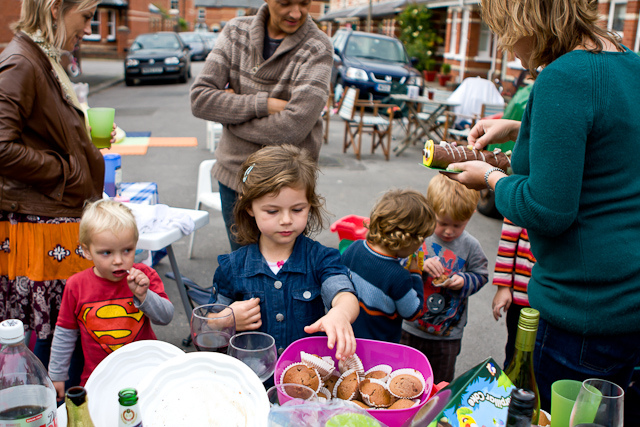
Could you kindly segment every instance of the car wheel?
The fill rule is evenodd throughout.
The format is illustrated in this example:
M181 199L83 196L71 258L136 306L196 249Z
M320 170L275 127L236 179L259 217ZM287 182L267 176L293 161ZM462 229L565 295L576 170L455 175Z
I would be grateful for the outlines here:
M179 77L178 80L179 83L186 83L188 79L188 73L186 69Z
M125 85L128 86L134 86L134 80L130 78L126 78L125 81Z
M480 199L477 205L477 210L482 214L488 217L499 219L502 219L503 217L500 213L495 206L495 193L486 189L480 191Z

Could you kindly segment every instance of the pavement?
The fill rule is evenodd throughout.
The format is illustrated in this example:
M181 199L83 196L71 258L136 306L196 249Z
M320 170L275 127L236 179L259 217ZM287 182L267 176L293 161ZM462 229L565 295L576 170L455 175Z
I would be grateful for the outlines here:
M127 132L150 131L154 137L197 137L198 147L150 147L145 156L122 156L122 174L124 182L153 181L158 184L160 202L172 206L194 209L197 174L199 162L215 157L206 148L206 123L192 116L190 108L189 91L193 78L186 84L156 82L127 88L122 81L123 61L82 59L83 74L76 80L90 82L89 105L93 107L116 107L116 124ZM326 199L326 206L331 215L330 222L351 214L368 216L377 198L390 188L413 188L425 193L430 178L437 172L421 167L421 146L411 146L399 156L393 156L387 162L379 149L374 155L370 153L370 136L364 136L362 159L357 161L351 149L345 154L342 149L344 125L339 116L333 115L330 121L329 143L323 145L320 155L321 173L318 182L318 190ZM496 322L491 313L491 303L495 290L490 283L470 298L468 323L465 329L461 352L457 359L456 370L457 376L490 356L502 365L506 340L506 327L503 318ZM189 239L185 237L173 245L181 273L203 287L210 287L217 264L217 256L230 251L221 214L210 210L210 224L197 231L193 259L187 259ZM158 338L191 352L193 347L182 347L182 340L189 335L189 325L174 282L164 277L165 273L172 270L166 257L155 267L164 281L166 290L175 307L174 320L167 326L153 325ZM489 261L489 271L493 269L502 222L476 213L468 224L467 230L480 241ZM326 228L314 238L324 245L338 248L338 237ZM394 131L393 147L402 139L402 131L398 125ZM194 78L202 70L203 62L192 63ZM218 185L214 182L214 192Z

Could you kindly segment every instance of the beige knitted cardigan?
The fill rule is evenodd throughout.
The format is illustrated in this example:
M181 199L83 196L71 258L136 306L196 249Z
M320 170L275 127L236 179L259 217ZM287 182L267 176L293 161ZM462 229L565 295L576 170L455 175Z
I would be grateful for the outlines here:
M203 69L191 89L191 107L195 117L224 124L223 133L215 154L217 161L212 173L216 179L234 190L238 189L238 172L243 161L251 154L264 146L274 144L292 144L309 150L317 160L322 142L322 126L321 113L328 97L329 83L333 58L331 42L309 16L301 28L295 33L286 37L273 55L265 61L262 55L266 24L269 14L266 3L260 9L257 15L233 19L225 26ZM280 113L269 115L266 100L270 97L288 101L286 109ZM228 83L234 94L223 92Z

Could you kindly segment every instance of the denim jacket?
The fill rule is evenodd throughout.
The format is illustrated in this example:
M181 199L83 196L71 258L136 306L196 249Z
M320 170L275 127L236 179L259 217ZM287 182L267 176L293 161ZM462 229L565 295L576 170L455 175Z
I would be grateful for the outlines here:
M304 327L312 324L324 315L330 309L333 298L340 292L356 293L349 276L349 270L341 263L339 250L326 247L300 234L296 241L292 253L277 275L273 273L260 251L257 243L243 247L229 254L218 256L219 266L215 272L210 303L230 304L235 301L248 300L255 297L260 298L260 305L262 325L259 331L265 332L274 337L279 354L295 340L308 336L304 331Z

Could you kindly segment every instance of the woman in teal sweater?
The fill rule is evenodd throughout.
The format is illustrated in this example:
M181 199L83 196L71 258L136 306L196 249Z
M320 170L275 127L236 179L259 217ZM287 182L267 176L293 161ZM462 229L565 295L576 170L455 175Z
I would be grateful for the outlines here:
M617 37L598 26L599 16L591 0L482 0L483 19L498 36L503 47L516 55L536 79L521 123L507 120L482 120L470 131L469 142L479 149L489 144L517 140L513 151L511 176L483 162L469 162L452 165L464 173L447 175L471 188L495 190L496 207L506 217L528 230L533 254L537 260L529 287L530 304L542 313L534 359L543 409L549 409L550 389L552 382L563 377L581 380L592 377L608 379L627 388L634 366L640 365L640 182L637 169L640 159L640 57L621 44Z

